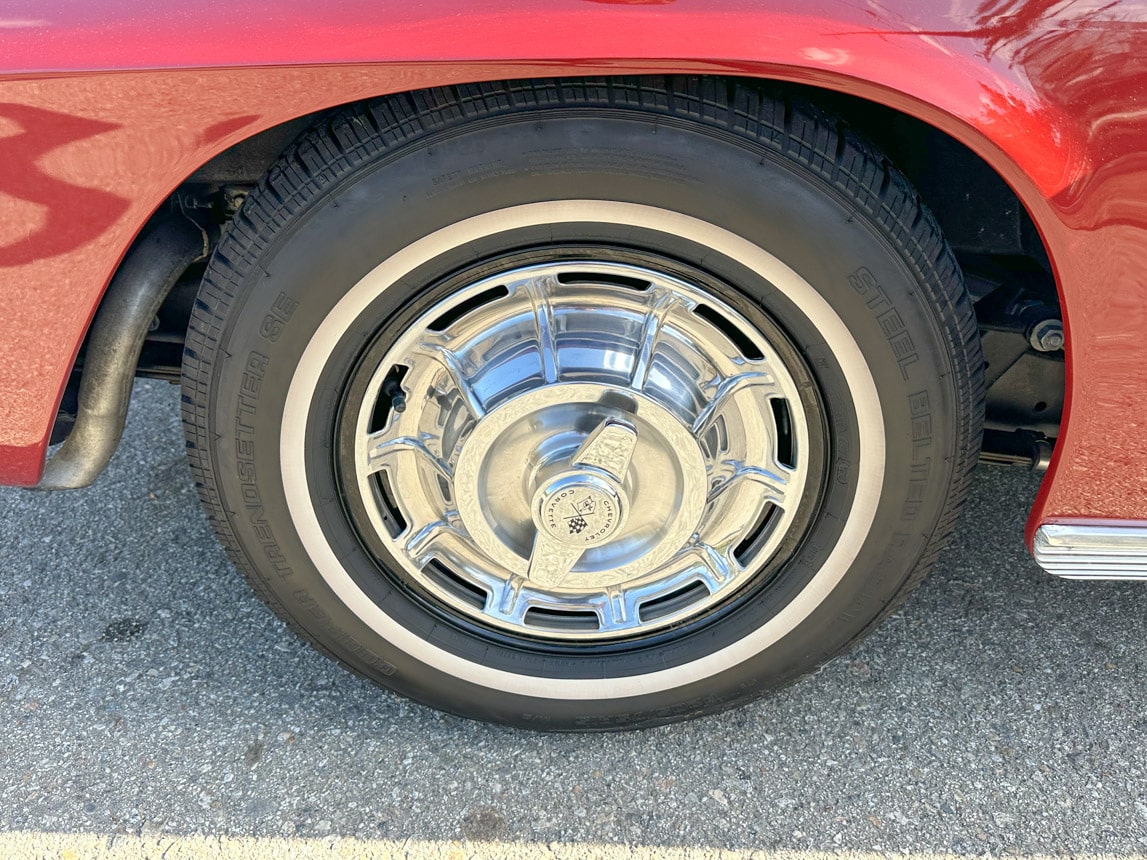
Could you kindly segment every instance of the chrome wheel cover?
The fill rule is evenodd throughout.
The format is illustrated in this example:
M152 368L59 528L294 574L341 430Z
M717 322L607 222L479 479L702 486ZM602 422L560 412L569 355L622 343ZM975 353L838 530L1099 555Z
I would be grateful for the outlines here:
M596 260L570 260L516 268L466 284L423 312L388 348L353 410L354 452L349 465L373 532L416 591L482 625L536 640L565 642L635 637L697 619L763 574L795 519L808 482L809 430L794 379L762 332L710 289L646 266Z

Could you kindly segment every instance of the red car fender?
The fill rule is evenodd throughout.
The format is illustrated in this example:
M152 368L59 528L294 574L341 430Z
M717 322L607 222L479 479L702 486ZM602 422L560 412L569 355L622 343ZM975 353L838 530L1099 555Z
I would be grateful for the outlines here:
M1147 394L1144 274L1147 261L1147 113L1133 107L1147 85L1134 60L1147 54L1147 30L1125 20L1134 8L1062 9L1051 1L986 0L966 15L906 0L871 6L805 2L536 0L466 3L438 0L419 4L237 0L219 20L217 4L196 0L144 5L104 0L48 10L40 0L15 0L0 22L0 340L0 482L30 485L38 480L57 403L88 323L122 255L153 210L194 170L227 146L299 115L356 99L425 87L503 78L622 73L700 73L782 79L846 92L901 110L941 128L980 154L1013 188L1033 217L1052 258L1068 330L1068 409L1052 466L1028 525L1077 517L1147 519L1147 496L1139 424Z

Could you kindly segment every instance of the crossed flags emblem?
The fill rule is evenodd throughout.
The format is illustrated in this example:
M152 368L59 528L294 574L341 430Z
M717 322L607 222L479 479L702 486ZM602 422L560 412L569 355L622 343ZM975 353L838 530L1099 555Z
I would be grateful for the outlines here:
M570 534L579 534L589 525L585 517L586 514L592 515L596 508L596 501L591 495L579 502L575 502L571 504L574 514L565 518L567 522Z

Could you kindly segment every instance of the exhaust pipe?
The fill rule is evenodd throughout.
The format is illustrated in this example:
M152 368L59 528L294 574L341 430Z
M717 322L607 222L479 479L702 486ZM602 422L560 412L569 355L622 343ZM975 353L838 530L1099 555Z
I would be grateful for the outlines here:
M188 218L173 215L154 226L130 250L112 281L91 325L78 395L77 419L68 437L47 464L36 489L51 490L87 487L101 474L114 453L124 429L135 371L148 329L174 284L191 264L206 258L210 249L206 233Z

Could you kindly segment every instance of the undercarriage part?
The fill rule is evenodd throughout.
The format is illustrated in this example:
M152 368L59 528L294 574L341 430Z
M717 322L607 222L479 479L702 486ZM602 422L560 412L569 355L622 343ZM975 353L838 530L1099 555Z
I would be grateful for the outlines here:
M1053 281L1045 273L1022 260L980 257L962 260L969 289L976 298L976 311L984 356L986 385L985 429L992 432L985 436L983 463L1020 463L1038 469L1059 433L1065 398L1065 338Z
M1053 317L1047 317L1030 326L1027 333L1029 342L1033 348L1040 352L1055 352L1063 349L1065 342L1065 336L1061 319Z
M987 367L985 371L989 387L986 400L986 428L1005 431L1024 430L1052 438L1058 436L1064 402L1065 366L1062 356L1033 351L1021 334L987 331L981 336Z
M187 325L191 313L191 309L202 275L203 263L195 263L172 288L149 328L142 347L135 373L138 377L164 380L178 385Z
M78 393L75 424L62 446L49 460L37 489L70 489L90 485L107 465L122 435L134 377L144 341L173 285L192 264L206 257L209 247L206 233L192 221L176 214L155 225L131 250L113 280L91 326Z
M1049 466L1055 440L1027 430L1006 431L989 428L985 430L981 449L980 462L993 465L1017 466L1039 472L1045 471Z

